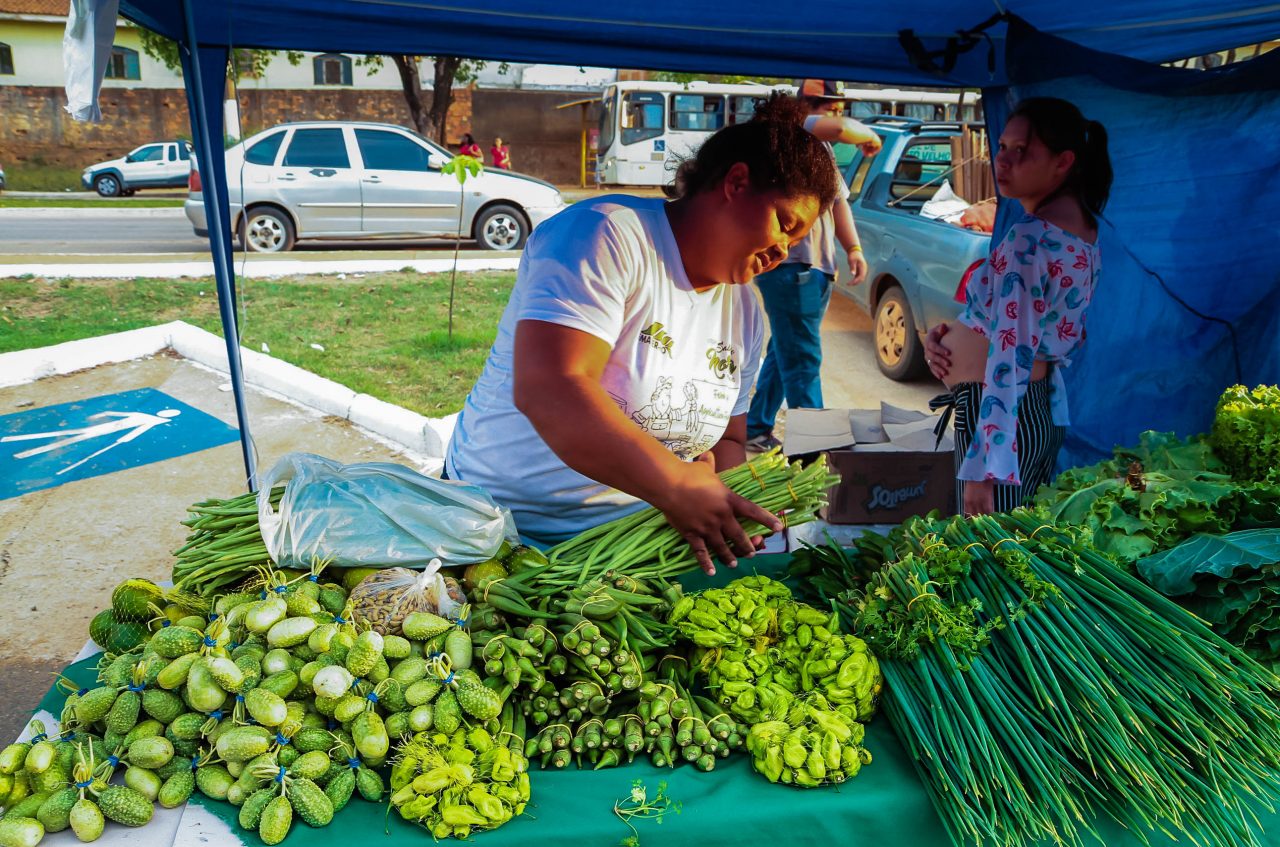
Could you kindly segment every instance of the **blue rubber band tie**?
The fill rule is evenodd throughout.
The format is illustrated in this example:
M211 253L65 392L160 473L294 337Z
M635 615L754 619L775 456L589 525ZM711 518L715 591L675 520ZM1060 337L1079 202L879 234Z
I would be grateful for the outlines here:
M241 703L245 702L245 698L243 695L237 694L235 698L237 703Z
M196 756L192 756L190 763L190 768L193 772L199 768L201 761L200 757Z
M81 689L80 688L76 695L82 697L90 691L90 689L86 687Z
M30 738L30 743L34 745L44 741L48 738L47 733L42 732Z
M61 740L66 741L75 741L78 737L78 733L74 731L71 731L60 736Z
M347 764L350 769L355 770L361 767L362 763L360 759L356 757L350 757L347 762Z
M266 591L265 590L261 590L259 594L259 599L262 600L266 599L268 595Z
M280 745L285 746L291 744L291 739L285 737L278 731L275 738L276 743Z
M206 635L203 640L203 645L207 647L217 647L217 641L211 637Z
M166 618L161 625L163 629L172 626L173 622Z
M234 650L240 646L239 643L233 640L228 643L228 647L230 650Z
M348 621L339 615L334 616L334 623L344 625L348 623Z
M318 575L312 574L307 577L307 581L318 584L319 582Z
M455 674L453 671L450 671L447 677L443 681L445 685L451 684L454 680Z
M86 780L88 781L78 782L74 784L77 789L83 789L88 787L93 784L93 780Z
M145 689L145 685L138 685L130 684L127 690L132 692L139 693L143 692Z
M459 628L463 628L467 625L469 621L469 617L465 618L461 618L456 621L456 626Z
M287 588L284 586L276 586L273 590L278 594L282 594L286 592Z
M379 702L378 695L373 690L365 697L370 701L375 704Z
M341 724L332 717L327 719L327 725L326 729L331 731L337 728Z
M108 756L108 763L110 767L114 768L120 764L120 759L115 755L113 754Z
M223 712L219 709L208 713L208 716L216 720L221 720L223 717Z
M284 767L280 767L278 772L276 776L274 777L274 781L278 783L283 783L285 775L288 770Z
M208 621L212 622L218 620L221 614L215 613L208 613Z

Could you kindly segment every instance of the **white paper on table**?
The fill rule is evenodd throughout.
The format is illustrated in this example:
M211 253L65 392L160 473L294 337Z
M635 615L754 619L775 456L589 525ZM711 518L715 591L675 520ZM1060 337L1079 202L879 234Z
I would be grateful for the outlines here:
M784 435L784 453L790 456L843 448L855 444L855 439L849 427L849 418L845 409L789 409L787 416L787 423Z
M931 417L925 413L915 410L901 408L882 401L881 406L881 421L885 426L892 424L896 425L913 423Z
M882 425L880 411L872 409L855 409L849 411L849 427L854 437L854 443L859 444L885 442L889 439Z

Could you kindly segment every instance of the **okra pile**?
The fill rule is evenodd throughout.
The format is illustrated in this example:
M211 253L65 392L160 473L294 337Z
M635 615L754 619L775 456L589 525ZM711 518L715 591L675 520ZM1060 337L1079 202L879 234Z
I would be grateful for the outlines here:
M871 719L883 684L878 662L861 639L840 633L838 616L795 601L785 584L757 575L740 578L722 589L711 589L679 600L668 619L682 638L693 643L692 666L729 715L750 726L745 740L756 770L772 782L805 787L841 782L856 775L871 756L861 745L865 722Z

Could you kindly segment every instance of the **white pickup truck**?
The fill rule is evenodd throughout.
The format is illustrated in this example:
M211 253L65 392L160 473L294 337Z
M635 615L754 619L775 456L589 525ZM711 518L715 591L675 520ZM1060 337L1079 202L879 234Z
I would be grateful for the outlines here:
M185 141L167 141L144 144L123 157L91 165L82 172L82 185L87 189L95 189L99 195L106 197L129 196L139 189L150 188L183 188L187 186L192 156L192 145Z

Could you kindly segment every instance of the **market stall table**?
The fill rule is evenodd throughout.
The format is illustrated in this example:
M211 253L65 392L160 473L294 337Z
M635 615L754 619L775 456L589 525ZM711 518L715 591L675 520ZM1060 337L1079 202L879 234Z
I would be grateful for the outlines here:
M717 761L715 770L705 774L686 764L673 769L656 768L642 755L633 764L607 770L540 770L535 759L531 771L532 800L523 816L498 829L472 837L482 845L615 845L633 833L613 812L613 805L629 796L633 782L639 780L653 797L660 782L681 811L666 815L662 823L636 821L644 847L747 847L787 843L887 847L943 847L951 843L907 755L885 718L876 718L868 728L865 743L874 761L844 785L802 790L771 784L754 772L745 754ZM256 833L238 828L236 807L195 794L174 827L172 813L157 808L157 819L138 831L109 824L103 844L126 843L140 847L209 847L262 844ZM432 837L424 830L404 822L385 806L354 798L329 827L314 830L296 821L285 843L291 847L326 847L355 838L363 844L408 844ZM1144 843L1109 820L1100 820L1097 828L1107 846L1122 847ZM748 570L746 564L737 571L722 568L714 579L695 574L681 580L689 591L726 583ZM749 567L767 575L780 575L790 559L786 554L754 558ZM93 683L95 656L69 666L64 674L78 686ZM1280 818L1260 809L1264 845L1280 845ZM59 714L63 696L51 690L39 706L48 716ZM79 844L69 830L46 837L44 844L56 846ZM1146 843L1157 846L1183 843L1153 832Z

